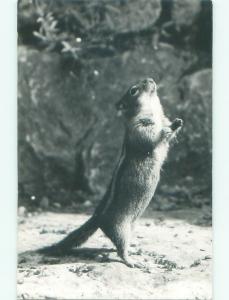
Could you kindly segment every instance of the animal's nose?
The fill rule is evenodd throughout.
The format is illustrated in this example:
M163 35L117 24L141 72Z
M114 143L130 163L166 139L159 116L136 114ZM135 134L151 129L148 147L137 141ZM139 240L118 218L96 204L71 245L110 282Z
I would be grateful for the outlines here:
M145 85L149 83L155 84L153 83L155 83L153 79L151 78L147 78L143 80L143 84Z
M149 91L154 92L156 89L156 85L155 81L151 78L147 78L142 81L142 85L143 89L148 91L151 90Z

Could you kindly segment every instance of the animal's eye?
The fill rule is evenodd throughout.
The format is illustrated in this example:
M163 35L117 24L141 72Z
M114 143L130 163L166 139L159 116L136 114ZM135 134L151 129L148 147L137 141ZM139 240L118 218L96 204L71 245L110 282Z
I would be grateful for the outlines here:
M131 96L136 96L138 94L139 90L137 86L133 86L130 90L129 92Z

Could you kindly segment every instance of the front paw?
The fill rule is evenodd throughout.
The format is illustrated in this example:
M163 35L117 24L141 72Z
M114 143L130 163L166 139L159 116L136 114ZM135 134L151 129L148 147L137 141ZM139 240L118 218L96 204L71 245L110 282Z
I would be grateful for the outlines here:
M177 129L182 127L183 125L183 120L178 118L177 118L172 122L171 127L171 128L173 131L177 130Z

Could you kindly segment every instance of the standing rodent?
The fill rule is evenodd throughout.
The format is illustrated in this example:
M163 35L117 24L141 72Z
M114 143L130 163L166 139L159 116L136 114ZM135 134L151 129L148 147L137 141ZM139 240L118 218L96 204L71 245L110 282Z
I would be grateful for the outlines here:
M130 88L120 101L116 105L117 109L122 112L124 117L125 129L125 135L120 158L107 191L90 219L79 228L72 232L60 242L49 247L38 250L39 252L52 254L64 252L75 246L79 246L83 243L99 228L109 237L117 249L118 254L126 265L131 267L135 266L128 256L128 248L130 240L131 231L136 220L145 210L152 198L160 178L160 172L162 165L166 158L169 148L169 143L176 135L183 123L181 119L176 119L172 122L165 116L159 99L157 95L157 88L153 79L148 78L139 82Z

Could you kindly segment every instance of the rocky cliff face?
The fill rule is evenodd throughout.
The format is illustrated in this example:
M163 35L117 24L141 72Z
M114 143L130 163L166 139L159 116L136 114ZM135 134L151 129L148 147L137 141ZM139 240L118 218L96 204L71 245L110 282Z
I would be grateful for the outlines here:
M68 37L85 33L85 39L88 32L96 32L97 42L100 38L100 46L104 47L104 28L108 30L112 38L109 47L113 51L101 55L101 47L97 48L100 54L93 50L93 55L89 55L91 46L82 48L76 61L54 46L51 51L35 43L37 49L32 48L29 30L36 27L31 16L38 16L39 10L35 11L23 1L19 1L19 31L23 43L19 46L18 57L18 127L19 203L36 204L54 202L65 204L83 201L91 194L98 200L104 192L109 181L122 144L123 128L121 120L117 117L114 105L130 85L141 78L152 76L159 85L159 95L167 113L171 119L178 117L184 118L185 126L178 145L172 150L167 167L175 182L181 177L195 178L198 182L204 171L206 187L209 183L211 176L209 169L211 154L211 70L207 68L210 54L193 48L187 48L195 41L192 28L196 28L200 16L203 12L201 1L193 1L191 5L177 0L171 5L165 1L148 1L125 1L109 6L107 1L101 19L93 19L86 12L98 11L99 1L95 1L85 10L85 3L70 1L64 7L62 1L58 1L53 7L53 14L58 20L59 28L66 28L68 19L70 26ZM167 41L161 32L166 29L170 35ZM72 5L82 5L76 10L72 10ZM190 15L188 24L182 21ZM144 14L137 13L140 10L147 10ZM172 21L172 25L166 25L166 21ZM102 37L98 37L98 31L103 33ZM74 34L74 23L78 31ZM74 21L69 21L75 13ZM143 23L141 15L146 16ZM174 33L175 38L169 43ZM81 25L76 22L81 20Z

